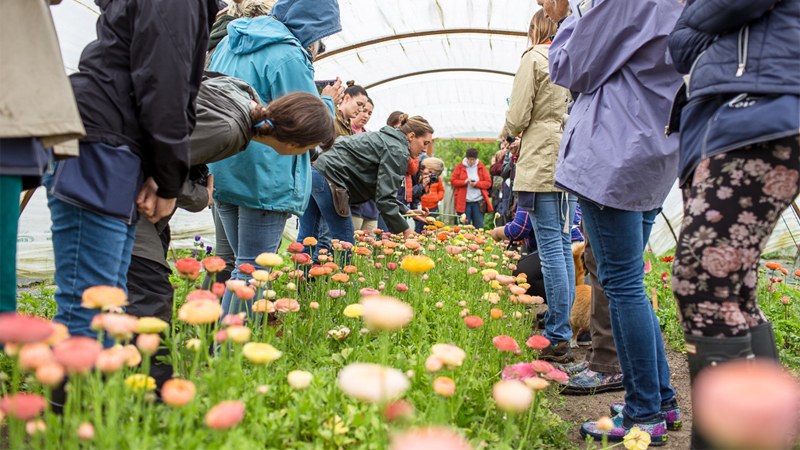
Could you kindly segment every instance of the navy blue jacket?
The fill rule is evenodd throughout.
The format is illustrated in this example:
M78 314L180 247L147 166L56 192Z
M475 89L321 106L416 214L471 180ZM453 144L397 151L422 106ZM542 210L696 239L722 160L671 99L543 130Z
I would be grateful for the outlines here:
M669 39L669 48L676 68L680 73L690 74L688 97L730 93L771 94L789 94L800 95L800 0L689 0Z

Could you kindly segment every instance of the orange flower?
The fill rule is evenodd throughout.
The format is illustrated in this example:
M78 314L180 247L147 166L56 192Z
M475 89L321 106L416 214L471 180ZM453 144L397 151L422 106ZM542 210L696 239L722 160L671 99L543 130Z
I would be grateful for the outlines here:
M302 252L304 249L304 245L298 242L293 242L295 243L291 243L287 248L288 253L295 253Z
M420 246L419 242L417 240L409 239L407 240L406 240L404 244L406 248L406 249L413 250L419 248Z
M202 265L204 266L207 272L211 273L215 273L223 271L226 267L226 263L222 258L215 256L206 258L202 261Z
M784 275L788 275L789 273L788 269L784 268L782 268L781 271Z
M314 246L318 243L316 238L309 236L310 237L306 237L302 242L304 246Z
M519 351L519 347L517 342L511 337L506 335L500 335L493 338L493 342L497 349L501 351L515 352Z
M767 268L771 270L780 270L782 267L783 266L779 263L772 262L768 262L765 264L766 268Z
M160 338L158 334L139 334L136 340L136 346L142 355L149 356L156 352L159 346L160 342Z
M493 320L494 319L499 319L503 316L503 312L501 309L497 308L493 308L490 310L490 314Z
M367 256L371 254L372 253L368 248L364 247L357 247L354 251L355 254L362 256Z
M464 318L465 323L468 328L476 329L481 327L483 325L483 321L480 317L474 316L468 316Z
M444 241L448 240L448 235L446 232L442 232L438 234L437 239L440 241Z
M60 364L53 362L45 362L36 368L35 377L38 382L46 386L53 387L63 382L64 380L65 372L64 368Z
M195 259L191 258L181 258L176 262L175 266L178 273L181 278L193 280L199 276L199 271L201 267L201 263Z
M339 270L339 266L336 264L332 262L326 262L323 266L324 268L328 268L334 271L335 271Z
M206 290L195 290L188 293L186 297L186 302L190 302L202 299L215 301L219 301L218 300L216 295L210 291Z
M222 308L218 301L205 300L198 300L186 303L179 309L178 314L179 319L193 325L212 323L219 319L222 314Z
M309 271L309 275L313 277L321 276L325 275L325 270L323 267L319 266L313 266Z
M434 380L433 385L433 389L435 393L443 397L449 397L453 395L455 391L456 387L455 382L451 378L447 377L439 377Z
M300 307L299 303L295 299L289 298L283 298L275 301L275 307L277 311L282 313L291 312L295 312L299 311Z
M539 335L535 335L527 340L526 344L527 346L536 350L541 350L547 347L550 343L549 339L548 339L543 336Z
M88 309L102 308L103 310L107 310L113 307L122 307L128 305L127 296L124 290L118 287L108 286L94 286L83 291L82 300L81 307Z
M166 381L163 385L161 395L164 402L166 404L173 407L180 407L189 403L194 397L196 390L194 385L191 381L181 379L173 378Z
M356 273L358 270L356 266L351 265L347 265L343 269L345 273L350 274Z
M221 402L214 406L206 415L204 421L208 427L217 430L223 430L231 428L243 420L245 413L245 407L244 402L238 401L227 401Z
M101 351L97 358L96 363L97 368L102 372L106 374L113 374L120 370L128 358L128 352L121 347L115 347Z
M41 365L53 360L53 354L48 345L43 343L31 343L23 346L18 353L18 360L19 366L22 371L31 371L36 369Z
M334 275L333 275L331 279L335 282L344 283L348 281L349 281L349 276L343 273L338 273Z

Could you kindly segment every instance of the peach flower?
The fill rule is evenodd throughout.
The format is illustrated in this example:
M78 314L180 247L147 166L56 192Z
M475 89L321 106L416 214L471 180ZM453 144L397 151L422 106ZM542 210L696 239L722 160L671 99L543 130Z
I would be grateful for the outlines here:
M493 386L492 395L499 409L506 412L517 413L523 412L529 408L533 400L533 391L520 381L512 380L500 381Z
M197 300L183 304L178 312L178 318L192 325L212 323L218 320L222 313L222 308L217 300Z
M275 307L278 312L284 313L291 312L295 312L299 311L300 307L299 303L295 299L289 298L283 298L275 301Z
M160 343L160 338L158 334L139 334L136 340L136 346L141 354L147 356L151 355L157 351Z
M99 308L106 310L112 307L122 307L128 305L127 296L124 290L118 287L110 286L94 286L85 290L82 294L82 300L81 307L88 309L94 309Z
M95 339L84 336L74 336L57 344L53 348L53 353L56 361L66 368L69 373L80 374L86 374L93 367L96 360L102 349L102 345Z
M29 343L31 344L26 344L18 351L18 360L19 366L22 371L32 371L36 369L41 365L53 360L53 354L49 346L43 343Z
M18 314L9 312L7 313L0 313L0 344L12 343L23 344L43 341L47 339L54 333L54 329L50 322L30 316L16 315Z
M445 397L449 397L453 395L455 391L456 387L455 382L451 378L447 377L437 377L433 382L433 389L436 394Z
M35 377L38 382L45 386L54 387L64 381L65 371L62 365L52 361L50 362L46 362L38 366L35 373Z
M396 369L375 364L365 363L354 363L347 366L340 371L337 379L340 389L349 395L363 402L381 404L399 397L409 388L410 384L409 380L402 372Z
M434 344L431 349L432 354L434 355L450 368L459 367L461 366L467 354L463 350L456 346L451 344Z
M226 263L222 258L215 256L206 258L202 261L202 265L205 267L206 271L213 274L219 272L223 271L226 267Z
M207 426L215 430L223 430L231 428L239 423L244 419L245 413L245 406L243 402L237 400L233 401L223 401L212 407L206 415L204 420Z
M88 422L84 422L79 425L77 432L78 437L82 440L87 441L92 440L95 435L95 429L93 425Z
M191 381L182 379L172 378L164 383L162 388L161 395L165 404L172 407L182 407L189 403L193 398L196 391L195 386Z
M432 428L415 429L404 433L393 438L390 450L473 450L468 441L453 431L443 428Z
M413 310L411 306L395 298L386 296L371 296L362 298L360 303L363 307L363 317L367 327L371 330L395 331L407 325L413 317Z
M42 413L47 405L45 398L38 394L22 393L11 394L0 399L0 410L4 413L12 416L19 420L25 421L30 420Z

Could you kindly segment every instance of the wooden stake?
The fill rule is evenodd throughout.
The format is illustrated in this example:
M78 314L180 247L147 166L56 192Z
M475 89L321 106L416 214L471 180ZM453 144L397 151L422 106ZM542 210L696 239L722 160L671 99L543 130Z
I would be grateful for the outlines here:
M653 307L655 311L658 311L658 304L657 289L658 288L654 287L652 289L652 301Z

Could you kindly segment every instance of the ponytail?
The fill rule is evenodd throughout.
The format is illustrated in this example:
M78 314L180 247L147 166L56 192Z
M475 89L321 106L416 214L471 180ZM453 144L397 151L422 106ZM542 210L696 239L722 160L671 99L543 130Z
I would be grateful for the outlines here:
M269 136L279 141L290 143L303 147L319 143L324 151L332 148L336 135L333 120L326 105L318 96L304 92L294 92L274 100L266 107L260 105L251 112L251 118L254 128L257 124L256 134L260 136Z
M349 96L352 98L360 96L358 95L363 95L366 97L368 97L367 91L362 87L358 85L355 85L355 81L351 80L346 82L347 88L343 91L343 96Z
M413 132L418 137L422 136L429 133L432 134L434 131L426 119L420 116L415 116L411 117L407 114L401 114L399 118L400 119L400 123L398 127L403 133L407 135Z
M401 111L393 111L389 116L387 120L387 125L391 127L395 128L399 127L400 123L400 117L405 114Z

